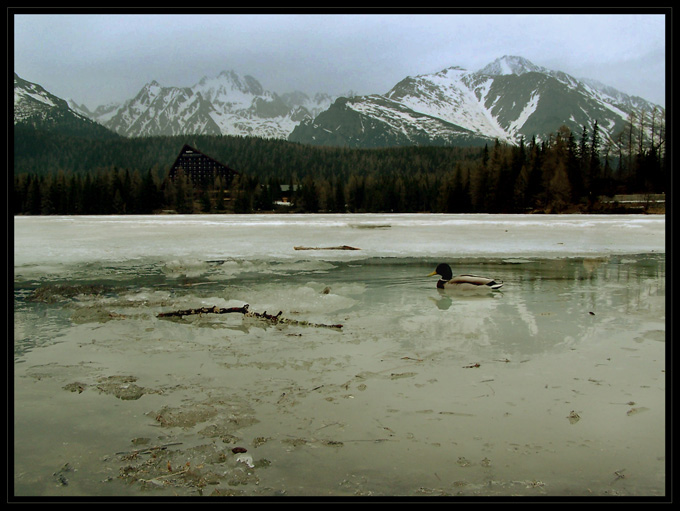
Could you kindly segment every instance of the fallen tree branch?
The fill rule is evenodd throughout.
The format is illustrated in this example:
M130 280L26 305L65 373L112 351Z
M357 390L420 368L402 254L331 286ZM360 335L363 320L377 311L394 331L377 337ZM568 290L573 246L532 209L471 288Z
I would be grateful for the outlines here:
M164 313L159 313L157 317L181 317L189 315L195 315L212 313L216 314L235 313L241 313L245 314L248 313L248 304L243 307L222 308L216 307L204 307L193 309L178 310L176 311Z
M345 245L340 245L342 246L324 247L313 247L295 246L294 249L297 250L361 250L358 248Z
M157 450L166 450L168 447L182 444L182 442L175 442L161 445L138 449L130 451L122 451L114 453L117 455L133 455L150 453Z
M186 309L163 313L159 313L157 317L182 317L190 315L211 314L242 313L245 317L249 317L263 319L276 324L282 324L328 328L340 329L344 326L341 324L321 324L284 318L281 311L276 315L272 315L265 312L261 313L249 311L249 305L247 303L242 307L220 308L216 306L214 307L204 307L192 309Z

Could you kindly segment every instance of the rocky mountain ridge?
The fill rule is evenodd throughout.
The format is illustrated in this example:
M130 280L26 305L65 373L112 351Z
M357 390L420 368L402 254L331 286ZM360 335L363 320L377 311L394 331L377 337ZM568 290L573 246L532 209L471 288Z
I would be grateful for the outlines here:
M604 140L611 140L625 127L629 114L661 108L641 98L630 96L593 81L580 80L560 71L552 71L535 65L520 57L505 56L474 72L454 66L436 73L405 78L384 95L373 95L336 101L329 109L312 120L304 120L291 133L289 140L302 143L324 145L343 145L354 147L415 144L458 145L481 139L499 140L516 144L521 138L545 140L564 124L577 134L586 125L590 131L596 121Z
M135 97L121 104L102 105L91 111L81 105L58 98L37 85L15 76L15 123L43 125L55 116L87 131L101 133L102 127L120 136L131 137L188 135L235 135L288 140L306 144L357 147L374 147L416 145L480 145L496 140L515 144L522 138L544 140L565 124L576 134L597 122L604 141L611 140L627 124L629 115L661 108L641 98L628 95L592 80L577 79L565 73L540 67L521 57L503 56L475 72L453 66L431 74L406 77L384 94L331 96L327 94L308 95L298 91L281 95L264 89L256 78L225 70L215 77L204 77L191 87L165 87L154 81L145 85Z

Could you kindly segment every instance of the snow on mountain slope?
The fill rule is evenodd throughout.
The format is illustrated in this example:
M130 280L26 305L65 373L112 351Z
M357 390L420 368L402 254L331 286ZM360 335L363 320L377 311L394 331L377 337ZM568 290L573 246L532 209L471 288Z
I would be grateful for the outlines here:
M433 117L479 137L516 144L521 138L545 140L563 125L580 134L583 125L590 129L598 122L603 140L611 139L625 127L630 112L651 111L656 106L639 98L633 98L610 88L579 80L561 71L554 71L535 65L521 57L505 56L474 72L457 67L451 67L436 73L405 78L383 96L373 95L356 98L346 105L363 118L362 122L367 123L368 111L375 123L382 123L387 131L379 137L386 144L415 143L402 140L403 129L397 130L386 122L393 114L394 107L385 108L385 99L399 103L402 109L409 110L414 121L411 131L427 132L429 128L422 124L426 118L431 127ZM338 120L326 114L297 127L288 140L304 143L332 143L324 133L339 129ZM441 143L440 134L432 130L429 143ZM345 121L352 122L346 112L341 115ZM419 136L420 143L427 143L427 137ZM362 139L359 134L354 133L354 140Z
M334 98L320 94L312 98L301 92L280 96L264 89L256 79L249 75L241 76L233 71L223 71L215 77L204 77L192 87L163 87L155 81L145 85L135 97L113 111L109 109L96 109L90 116L116 132L128 137L143 136L189 134L232 135L285 139L298 123L305 118L311 117L328 108Z
M37 84L29 82L21 78L15 72L14 77L14 124L35 116L44 117L46 113L56 109L69 109L66 101L55 96L48 92L41 86Z
M497 140L515 144L520 138L544 140L564 125L577 133L598 121L603 140L611 139L626 125L630 113L650 112L655 108L663 115L663 109L638 97L632 97L594 81L577 79L565 73L537 66L522 57L504 56L476 71L470 71L454 66L435 73L404 78L385 94L332 96L320 93L312 97L298 91L279 95L266 90L253 76L241 76L233 71L223 71L215 77L204 77L192 87L165 87L154 81L145 85L135 97L120 105L104 105L90 111L72 101L66 102L48 93L38 85L15 78L15 121L53 109L96 122L121 135L131 137L191 134L230 135L285 139L301 143L361 146L424 144L466 144Z
M436 117L451 123L465 128L476 134L508 141L509 137L483 104L485 97L483 93L479 96L472 90L465 85L463 79L467 73L464 69L457 67L452 67L434 74L407 78L395 86L386 96L417 112Z
M13 121L15 126L28 127L42 131L60 132L81 137L108 138L117 136L99 124L93 121L85 115L70 108L68 102L52 94L39 85L23 79L14 73L14 86Z

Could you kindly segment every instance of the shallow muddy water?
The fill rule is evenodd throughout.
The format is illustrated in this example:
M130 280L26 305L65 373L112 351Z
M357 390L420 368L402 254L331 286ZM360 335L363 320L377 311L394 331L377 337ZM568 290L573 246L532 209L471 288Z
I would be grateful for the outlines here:
M494 239L517 227L517 236L468 253L459 253L466 239L431 242L430 231L439 224L466 216L394 217L335 215L332 235L314 223L243 227L250 216L227 228L215 216L183 230L146 216L136 219L58 219L15 222L14 341L14 495L43 497L122 496L128 497L207 496L307 497L312 496L467 496L663 496L666 489L665 259L662 227L636 229L647 217L617 218L617 225L520 226L515 221L475 224L479 237ZM502 280L505 286L493 293L439 292L430 273L448 249L454 273L474 273ZM158 317L162 313L201 307L238 308L248 303L250 312L280 314L289 324L235 313ZM587 229L630 229L625 242L592 248ZM340 243L361 247L360 251L294 251L293 245L328 247ZM535 246L518 249L521 239L537 239ZM228 228L240 229L238 237L223 236ZM219 231L200 247L204 234ZM104 226L99 243L91 235ZM601 231L592 237L605 244Z

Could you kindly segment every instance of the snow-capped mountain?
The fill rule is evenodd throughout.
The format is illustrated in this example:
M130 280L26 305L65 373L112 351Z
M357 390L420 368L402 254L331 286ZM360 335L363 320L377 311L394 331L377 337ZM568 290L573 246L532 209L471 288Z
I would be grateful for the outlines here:
M248 75L242 77L233 71L223 71L215 78L204 77L192 87L164 87L154 81L144 86L135 97L118 106L100 107L93 112L81 111L115 132L128 137L192 134L256 136L266 138L286 138L301 120L315 116L329 106L333 100L330 96L318 94L312 98L299 91L280 96L264 89L256 79Z
M630 96L602 84L538 66L521 57L505 56L474 72L453 66L436 73L404 78L385 94L357 96L352 93L338 97L320 94L311 97L301 92L278 94L268 91L252 76L241 76L233 71L224 71L214 78L204 77L192 87L165 87L154 81L145 85L135 97L121 104L103 105L92 111L72 101L67 102L47 92L40 86L15 77L15 122L43 126L56 122L82 132L112 133L130 137L195 134L251 136L282 139L306 144L357 147L374 147L404 145L479 145L497 140L515 143L521 138L544 140L565 124L577 135L585 125L590 129L597 120L603 142L614 136L626 125L630 112L650 111L656 107L663 115L663 109L641 98Z
M73 110L66 101L48 92L40 85L22 79L15 72L14 77L14 126L25 126L46 131L57 131L61 133L86 137L108 138L117 136L116 135L84 115Z
M384 95L372 95L337 101L327 110L312 120L303 121L291 133L289 140L301 143L358 147L369 145L460 144L473 139L497 139L515 144L520 138L544 140L562 125L566 125L575 133L580 133L584 125L591 129L596 120L603 140L611 138L623 128L631 111L650 110L656 106L640 98L632 97L592 81L579 80L561 71L552 71L536 65L521 57L505 56L474 72L453 66L436 73L405 78Z
M67 103L62 99L55 96L48 92L40 85L21 79L15 72L14 77L14 120L15 124L33 118L37 119L45 117L47 113L55 109L67 110L69 108Z

